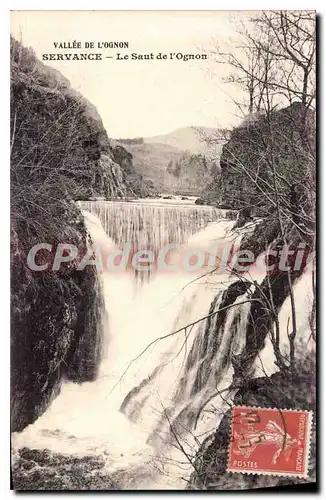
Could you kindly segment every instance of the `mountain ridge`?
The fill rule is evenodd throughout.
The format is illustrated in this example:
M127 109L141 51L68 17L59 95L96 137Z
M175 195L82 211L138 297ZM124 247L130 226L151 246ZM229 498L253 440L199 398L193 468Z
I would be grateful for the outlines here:
M178 128L166 134L162 134L148 137L144 137L144 143L159 143L175 147L193 153L203 153L208 149L205 141L206 137L211 138L217 129L200 126L190 126Z
M154 191L175 194L199 195L212 181L212 174L219 166L219 159L223 144L220 140L221 130L205 127L190 126L177 129L165 135L160 135L149 137L139 137L128 139L116 139L115 141L132 154L134 166L137 173L142 176L145 183Z

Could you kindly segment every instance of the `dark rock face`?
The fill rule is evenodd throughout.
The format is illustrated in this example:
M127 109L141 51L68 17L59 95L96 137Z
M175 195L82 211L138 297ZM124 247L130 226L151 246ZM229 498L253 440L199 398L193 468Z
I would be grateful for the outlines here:
M11 431L20 431L44 412L51 401L58 393L63 378L77 382L90 381L96 377L101 353L103 304L98 277L92 266L86 266L83 271L77 270L78 263L92 243L87 233L82 215L73 200L96 195L109 196L134 196L134 192L124 179L133 170L130 157L128 173L125 166L116 162L122 157L115 158L101 119L93 105L70 87L70 83L58 72L40 63L32 50L11 39L11 409ZM27 256L32 246L44 242L52 245L52 252L38 252L40 263L47 262L50 270L57 246L60 242L74 244L79 251L76 261L63 263L58 271L33 272L27 265Z
M114 141L111 142L113 157L115 162L119 164L122 168L124 173L124 182L129 189L137 196L143 198L149 195L154 190L151 190L149 185L143 181L143 178L141 174L136 172L133 162L133 158L132 154L119 144Z
M271 153L279 179L284 179L279 188L283 195L290 195L290 191L296 188L299 196L303 194L302 186L298 182L307 177L308 173L307 160L305 154L306 150L305 137L303 137L302 117L306 110L299 104L295 103L291 106L272 113L267 121L266 116L257 116L254 120L244 123L232 132L230 140L223 148L220 164L221 168L220 186L221 190L221 199L232 208L239 209L250 206L255 207L256 213L261 207L261 213L266 214L272 205L265 193L268 191L267 187L274 184L271 163Z
M266 298L270 292L273 297L274 311L277 315L290 291L290 288L287 273L268 276L262 281L261 285L257 287L251 297L252 302L250 309L245 335L246 342L243 351L237 356L232 359L234 371L234 380L235 384L249 376L253 362L256 357L264 347L266 337L271 330L274 320L269 301ZM291 280L293 285L299 277L301 272L292 273Z
M12 259L11 302L11 423L12 431L20 431L27 425L35 421L38 416L43 413L52 399L59 393L62 377L77 382L95 379L101 355L102 331L102 318L104 307L99 280L92 266L85 267L84 271L77 271L76 268L65 266L60 274L46 275L33 275L26 265L26 254L23 250L22 245L19 241ZM81 233L75 232L75 244L82 243Z

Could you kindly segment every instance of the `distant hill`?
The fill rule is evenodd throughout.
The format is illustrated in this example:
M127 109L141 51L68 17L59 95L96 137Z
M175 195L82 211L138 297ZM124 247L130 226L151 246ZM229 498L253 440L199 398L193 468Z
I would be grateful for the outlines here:
M212 175L219 167L219 160L223 143L217 140L220 130L204 127L188 127L178 129L168 134L164 135L143 138L123 139L118 140L133 156L133 163L137 173L141 174L145 183L152 187L154 191L161 192L199 195L205 187L212 182Z
M218 131L218 129L203 127L186 127L177 129L174 131L165 135L161 135L152 137L148 137L143 139L145 143L158 143L173 147L196 154L197 153L203 153L207 152L207 148L206 139L210 139L214 137Z

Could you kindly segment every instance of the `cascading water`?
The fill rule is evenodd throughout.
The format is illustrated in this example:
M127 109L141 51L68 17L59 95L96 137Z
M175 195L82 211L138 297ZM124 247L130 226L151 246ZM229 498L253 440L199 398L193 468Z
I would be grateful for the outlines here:
M101 222L104 229L108 236L112 238L118 246L123 245L127 242L139 249L158 251L164 245L170 243L184 243L191 234L195 234L202 229L210 222L218 219L225 211L208 206L197 206L193 204L178 204L176 199L169 203L159 202L152 203L146 202L123 202L97 201L81 202L81 208L97 216Z
M133 276L127 272L104 272L102 276L106 306L109 317L109 325L105 334L107 345L96 382L80 384L64 383L60 394L37 421L13 437L14 451L24 446L78 455L95 454L106 458L108 473L119 475L120 488L185 488L184 476L191 472L191 464L183 454L194 455L200 441L215 428L225 409L224 392L232 382L233 368L230 360L243 349L250 305L248 300L249 286L245 283L234 282L227 272L206 274L211 268L197 270L194 274L179 268L174 273L156 272L146 284L135 291ZM183 206L153 202L97 202L81 202L81 208L88 213L86 220L94 242L111 249L128 242L140 249L157 251L165 244L171 242L197 249L201 248L210 254L217 245L226 241L239 242L240 235L231 231L234 222L221 218L224 213L211 207ZM177 439L182 439L182 451L170 445ZM289 305L285 302L280 313L286 319ZM306 320L306 315L302 314L302 325Z

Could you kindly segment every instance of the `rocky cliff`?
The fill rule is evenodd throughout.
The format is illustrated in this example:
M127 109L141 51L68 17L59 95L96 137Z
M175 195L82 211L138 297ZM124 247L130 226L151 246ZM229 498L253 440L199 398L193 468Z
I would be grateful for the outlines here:
M291 106L248 118L239 126L232 131L229 139L223 147L220 162L220 169L215 169L213 183L202 193L202 201L231 209L242 210L248 209L254 214L267 215L274 205L275 177L278 192L282 200L288 199L290 203L306 205L307 201L306 192L311 182L311 158L314 154L315 131L313 122L314 118L311 112L306 110L300 103L293 103Z
M118 155L115 146L112 147L96 107L70 86L69 82L64 76L54 69L44 65L36 58L32 49L24 47L19 43L11 39L11 86L12 120L12 163L19 166L15 172L23 183L25 179L37 178L39 182L49 182L49 172L56 170L56 175L60 175L63 184L74 183L74 191L68 190L73 198L83 198L93 196L115 197L138 196L142 193L141 182L132 165L132 159L128 153L120 151ZM129 160L121 162L122 156Z
M83 271L77 270L78 261L63 263L58 271L33 272L27 265L27 255L33 245L45 242L52 245L52 252L39 257L52 259L59 243L70 243L76 245L81 257L92 243L86 229L83 217L74 201L92 196L119 197L138 195L142 193L141 181L133 169L131 156L122 148L111 145L96 108L86 99L72 88L64 76L39 62L32 49L27 49L12 38L11 43L11 323L11 419L12 431L19 431L32 422L42 413L59 390L62 379L80 382L95 379L101 355L102 327L104 321L102 297L100 291L101 283L92 266L86 266Z

